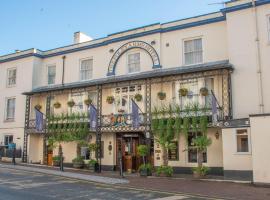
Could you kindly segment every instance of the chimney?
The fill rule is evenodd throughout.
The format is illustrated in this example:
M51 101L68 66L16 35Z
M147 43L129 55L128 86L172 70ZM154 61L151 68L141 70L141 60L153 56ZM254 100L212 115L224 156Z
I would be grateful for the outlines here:
M75 32L74 35L74 44L78 44L84 42L91 41L92 39L92 38L83 33L79 31L77 32Z

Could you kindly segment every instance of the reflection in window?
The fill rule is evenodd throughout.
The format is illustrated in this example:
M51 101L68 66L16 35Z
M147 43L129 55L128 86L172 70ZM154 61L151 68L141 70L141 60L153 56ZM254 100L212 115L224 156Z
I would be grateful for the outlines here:
M249 147L248 134L246 129L241 129L243 130L237 130L237 152L249 152Z

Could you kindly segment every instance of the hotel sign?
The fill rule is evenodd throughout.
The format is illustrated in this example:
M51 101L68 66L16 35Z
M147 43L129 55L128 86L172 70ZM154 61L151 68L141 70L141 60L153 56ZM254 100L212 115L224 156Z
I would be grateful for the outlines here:
M133 42L129 42L121 46L114 54L110 61L108 68L108 76L113 75L115 75L115 68L117 63L119 59L123 54L129 50L136 48L139 48L144 50L148 53L152 60L153 64L153 68L160 68L160 62L159 57L156 51L152 46L145 42L141 41L131 41Z

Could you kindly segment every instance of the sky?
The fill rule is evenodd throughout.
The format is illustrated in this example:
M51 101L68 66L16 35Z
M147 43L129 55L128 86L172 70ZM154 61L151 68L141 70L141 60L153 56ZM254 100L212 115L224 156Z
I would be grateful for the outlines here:
M16 50L23 50L31 48L36 48L42 50L47 50L72 44L74 32L80 31L85 33L95 39L107 36L109 34L158 22L162 23L217 11L218 11L224 6L221 4L215 4L223 1L221 0L0 0L0 55L12 53Z

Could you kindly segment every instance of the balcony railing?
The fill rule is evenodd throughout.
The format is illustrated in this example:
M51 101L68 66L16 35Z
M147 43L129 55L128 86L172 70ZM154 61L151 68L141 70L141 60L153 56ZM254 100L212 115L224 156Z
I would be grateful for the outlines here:
M102 127L116 127L131 126L132 124L132 114L126 114L122 113L124 114L117 114L103 115L102 117L102 121L101 123ZM139 125L142 126L145 124L145 115L147 114L139 114Z

